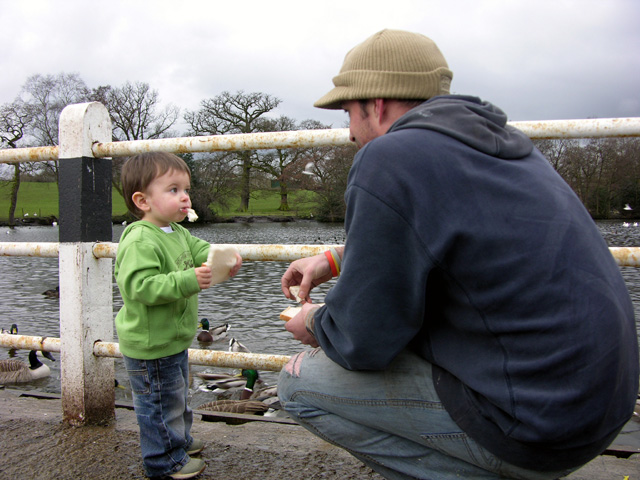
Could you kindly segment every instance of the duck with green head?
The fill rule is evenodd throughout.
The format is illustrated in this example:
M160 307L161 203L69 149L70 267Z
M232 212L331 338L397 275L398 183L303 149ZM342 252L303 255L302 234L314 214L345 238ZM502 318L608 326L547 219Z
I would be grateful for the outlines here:
M228 323L220 325L216 327L210 329L210 324L207 318L203 318L198 326L201 330L196 337L198 342L205 343L211 343L225 338L230 327Z

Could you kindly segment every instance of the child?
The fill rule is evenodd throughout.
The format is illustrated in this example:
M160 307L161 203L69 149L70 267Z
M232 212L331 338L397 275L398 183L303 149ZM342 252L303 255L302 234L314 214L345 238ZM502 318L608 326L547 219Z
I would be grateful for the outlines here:
M140 220L129 225L121 235L114 272L124 303L115 320L120 347L133 391L134 407L139 425L141 449L145 471L148 476L168 476L175 479L188 479L198 475L206 468L203 459L189 457L202 451L205 443L190 436L193 414L187 403L188 387L188 350L197 331L198 306L197 293L211 286L212 270L204 264L211 244L193 236L183 227L175 223L184 220L190 207L190 171L184 161L175 155L164 153L146 153L130 157L123 166L121 176L125 201L129 210ZM229 275L234 276L242 264L240 255Z

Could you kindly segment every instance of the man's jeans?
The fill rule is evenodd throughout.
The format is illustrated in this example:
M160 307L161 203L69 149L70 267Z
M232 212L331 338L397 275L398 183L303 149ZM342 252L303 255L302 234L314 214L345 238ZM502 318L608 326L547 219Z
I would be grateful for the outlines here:
M507 464L478 445L459 428L444 409L435 391L431 374L431 364L411 353L403 351L386 370L378 372L346 370L327 358L320 348L295 355L281 372L278 383L278 393L285 410L306 428L319 437L344 449L388 479L481 479L510 478L532 480L556 479L570 472L535 472Z
M124 361L129 377L133 394L134 407L140 431L140 441L145 473L151 477L171 474L183 467L189 460L186 450L193 440L190 434L193 417L192 411L187 404L188 384L188 354L186 350L178 354L153 360L141 360L124 357Z

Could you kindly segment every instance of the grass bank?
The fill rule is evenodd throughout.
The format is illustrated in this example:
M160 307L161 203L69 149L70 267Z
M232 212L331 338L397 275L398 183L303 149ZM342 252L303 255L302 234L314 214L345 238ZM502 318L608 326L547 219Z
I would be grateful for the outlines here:
M307 218L311 216L315 207L315 193L308 191L297 191L289 194L289 204L290 210L285 212L278 210L280 203L280 196L278 191L270 190L260 190L253 193L250 202L249 212L238 212L240 201L238 196L228 200L229 208L215 210L219 217L254 216L290 216ZM53 183L31 182L21 182L15 214L16 219L27 216L47 217L59 217L58 191L57 184ZM0 185L0 221L8 219L10 200L10 185L3 181ZM114 190L112 196L112 217L119 217L127 214L127 208L121 195Z

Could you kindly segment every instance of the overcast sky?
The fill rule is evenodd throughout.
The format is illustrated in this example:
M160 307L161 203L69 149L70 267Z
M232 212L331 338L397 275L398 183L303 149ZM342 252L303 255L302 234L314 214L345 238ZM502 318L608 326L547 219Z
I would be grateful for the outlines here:
M347 51L379 30L390 28L420 32L432 38L439 46L454 73L452 93L476 95L501 107L513 121L528 120L625 117L640 116L640 0L345 0L295 1L133 0L0 0L0 104L12 102L29 76L36 74L78 73L90 88L102 85L120 86L125 82L145 82L158 91L162 102L176 105L184 110L197 110L201 101L227 91L263 92L283 100L275 115L286 115L298 120L313 119L341 128L348 117L342 112L316 109L311 104L332 87L331 78L337 74Z

